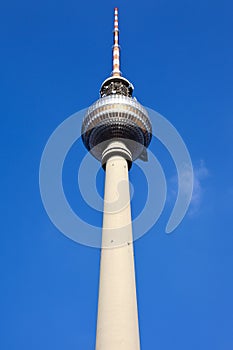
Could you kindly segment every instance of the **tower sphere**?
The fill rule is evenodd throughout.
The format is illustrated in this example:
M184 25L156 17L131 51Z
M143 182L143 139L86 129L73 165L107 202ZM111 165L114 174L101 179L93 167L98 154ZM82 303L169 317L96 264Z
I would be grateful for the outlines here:
M100 93L102 97L90 106L84 118L82 126L82 137L84 145L91 153L94 157L103 162L103 153L109 143L121 139L131 153L131 161L133 161L141 156L145 151L151 140L152 129L148 114L146 110L136 99L131 97L133 87L124 77L113 77L106 80L102 85Z

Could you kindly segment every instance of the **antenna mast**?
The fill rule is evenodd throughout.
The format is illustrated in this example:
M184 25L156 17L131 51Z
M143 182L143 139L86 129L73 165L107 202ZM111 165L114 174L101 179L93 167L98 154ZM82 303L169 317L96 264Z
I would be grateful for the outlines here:
M114 10L114 36L113 55L113 67L112 76L121 76L120 67L120 56L119 37L119 33L118 14L118 9L117 6Z
M120 55L119 36L118 13L118 9L116 6L114 9L114 30L113 32L114 36L113 40L112 59L112 71L111 76L104 81L101 86L100 93L100 97L105 97L111 95L123 95L128 97L132 97L133 89L133 85L126 79L121 75L120 66Z

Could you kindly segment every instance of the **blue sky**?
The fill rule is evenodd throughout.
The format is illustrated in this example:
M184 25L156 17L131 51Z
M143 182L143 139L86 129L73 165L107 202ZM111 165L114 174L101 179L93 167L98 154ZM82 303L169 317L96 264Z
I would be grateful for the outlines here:
M233 193L232 139L233 119L232 16L233 6L230 1L146 0L142 2L105 0L96 2L58 1L13 1L1 3L0 20L1 44L0 70L1 84L1 196L0 273L1 277L0 300L0 346L1 350L28 349L94 349L100 253L98 249L85 247L73 242L60 233L49 220L41 202L38 180L40 158L47 139L56 127L71 114L88 106L97 99L100 85L111 71L112 23L114 6L118 6L120 13L120 41L122 49L122 73L135 85L135 94L141 103L156 110L172 122L182 136L189 150L195 169L196 177L194 199L189 212L179 227L170 236L163 233L175 199L176 187L174 183L175 169L167 151L155 140L151 147L164 168L169 186L166 206L156 226L135 243L136 274L138 287L138 299L142 349L229 350L233 348L233 226L232 215ZM76 212L83 216L88 216L88 210L79 207L75 178L79 160L85 155L85 149L74 144L67 162L64 178L64 188ZM144 199L145 179L141 181L136 166L129 175L139 191L132 203L133 216L139 211ZM101 169L97 181L98 191L103 192L103 173Z

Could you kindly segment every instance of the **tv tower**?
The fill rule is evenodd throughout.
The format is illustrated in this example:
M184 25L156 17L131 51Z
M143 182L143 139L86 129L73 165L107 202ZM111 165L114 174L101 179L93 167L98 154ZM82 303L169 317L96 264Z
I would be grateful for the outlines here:
M118 9L114 8L114 34L113 57L113 68L111 76L103 82L100 91L100 99L90 106L84 118L82 125L82 139L85 146L95 158L99 160L105 170L104 212L103 217L102 242L100 270L98 312L96 338L96 350L138 350L140 347L134 261L129 182L128 173L133 161L137 159L147 160L147 153L146 149L151 141L152 129L147 111L136 99L132 97L133 87L131 83L121 75L118 18Z

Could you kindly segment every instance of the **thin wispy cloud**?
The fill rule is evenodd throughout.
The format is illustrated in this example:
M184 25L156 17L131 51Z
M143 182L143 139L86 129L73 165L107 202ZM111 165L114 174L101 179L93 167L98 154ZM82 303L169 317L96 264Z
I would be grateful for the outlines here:
M188 194L190 187L190 182L194 181L193 182L193 191L191 200L188 212L188 215L191 216L198 214L201 207L201 204L203 200L205 191L204 182L209 176L209 171L207 168L204 160L201 160L193 166L193 179L192 174L190 169L184 167L180 175L181 175L182 191L183 195ZM177 195L177 191L178 181L176 176L173 176L170 181L171 186L170 195L168 200L172 202Z
M196 214L199 210L201 206L201 202L202 202L205 190L204 185L204 180L209 177L209 172L203 160L201 160L198 165L197 164L194 168L194 182L193 193L190 207L189 214L190 215Z

